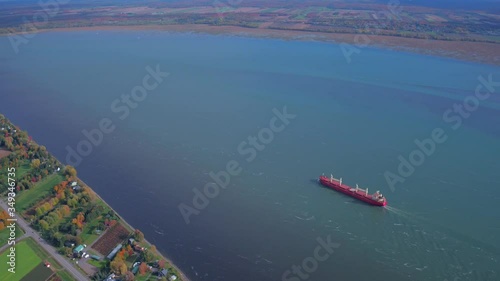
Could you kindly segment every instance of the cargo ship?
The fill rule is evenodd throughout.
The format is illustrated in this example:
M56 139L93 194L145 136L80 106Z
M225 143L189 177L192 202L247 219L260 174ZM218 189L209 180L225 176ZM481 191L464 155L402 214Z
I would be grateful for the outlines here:
M342 183L342 178L336 180L332 174L329 178L323 175L319 177L319 182L323 185L327 187L343 193L347 195L355 198L369 204L377 206L386 206L387 202L386 198L378 191L372 194L368 194L368 188L364 189L359 188L357 183L355 189L349 186Z

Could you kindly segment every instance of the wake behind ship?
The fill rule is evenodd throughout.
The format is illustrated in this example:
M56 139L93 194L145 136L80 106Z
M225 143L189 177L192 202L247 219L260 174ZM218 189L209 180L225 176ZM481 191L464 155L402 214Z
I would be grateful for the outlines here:
M386 206L387 202L386 198L378 191L372 194L368 194L368 189L360 189L357 184L355 188L351 187L342 183L342 178L336 180L332 174L329 178L323 175L319 177L319 182L323 185L330 188L343 193L347 195L372 205L379 206Z

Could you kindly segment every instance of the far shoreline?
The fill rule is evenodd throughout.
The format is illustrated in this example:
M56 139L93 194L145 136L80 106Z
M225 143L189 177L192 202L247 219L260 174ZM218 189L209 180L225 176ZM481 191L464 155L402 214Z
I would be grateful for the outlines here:
M356 47L356 42L361 41L363 44L363 38L357 38L363 34L345 33L335 33L315 32L295 30L285 30L261 28L250 28L235 26L217 26L201 24L187 24L185 25L134 25L112 26L108 25L79 27L70 27L41 29L33 33L56 32L89 31L157 31L184 32L190 32L215 35L233 35L260 38L280 39L294 41L315 41L338 44L345 43L350 44ZM397 51L404 51L424 55L428 55L449 58L469 62L487 64L496 66L500 66L500 44L483 42L435 40L379 35L365 35L369 37L370 43L365 47L379 48ZM0 36L8 36L13 34L20 35L24 33L12 33L10 34L0 34Z

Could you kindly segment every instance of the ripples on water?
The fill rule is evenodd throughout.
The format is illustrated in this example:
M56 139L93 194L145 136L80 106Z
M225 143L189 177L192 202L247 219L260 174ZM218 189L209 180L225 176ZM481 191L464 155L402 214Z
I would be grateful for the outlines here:
M499 275L492 270L498 267L498 254L492 253L493 248L489 249L485 249L474 244L456 237L453 232L440 229L423 218L416 216L397 208L386 206L385 209L387 210L394 227L385 234L389 243L394 245L393 248L405 251L408 253L403 253L407 260L394 259L395 252L384 252L385 246L381 249L377 249L383 259L382 263L386 264L403 271L403 267L412 268L418 271L426 271L428 276L434 276L436 280L465 280L476 281L499 280Z

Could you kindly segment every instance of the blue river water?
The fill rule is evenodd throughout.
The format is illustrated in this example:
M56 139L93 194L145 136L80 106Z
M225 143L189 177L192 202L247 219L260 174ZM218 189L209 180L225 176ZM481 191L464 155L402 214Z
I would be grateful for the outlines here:
M38 34L14 52L7 37L0 38L0 112L29 133L61 160L75 165L83 179L131 224L143 231L149 239L193 280L265 281L332 280L393 280L479 281L500 280L500 192L500 86L487 80L500 81L500 67L380 49L363 48L347 62L339 46L331 43L290 41L229 36L151 31L82 31L78 32L50 32ZM344 183L381 191L390 202L387 208L372 207L318 185L317 177L323 173L343 178ZM212 189L208 199L200 194L213 179L212 174L225 175L231 169L239 171L223 179L224 188ZM336 248L322 249L323 260L315 259L315 250L329 240ZM191 211L188 224L179 207ZM113 132L102 132L103 123ZM421 149L415 142L426 143Z

